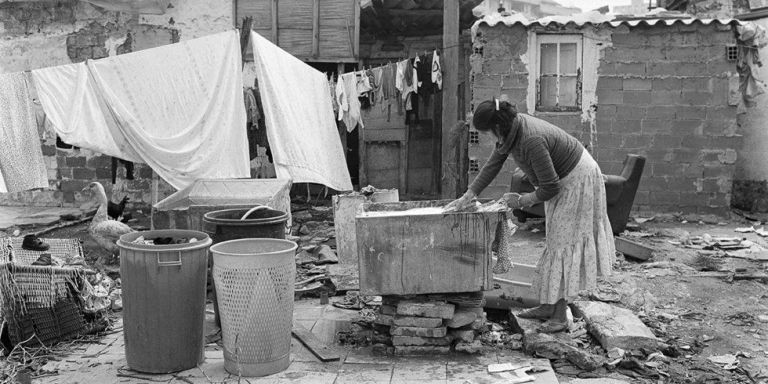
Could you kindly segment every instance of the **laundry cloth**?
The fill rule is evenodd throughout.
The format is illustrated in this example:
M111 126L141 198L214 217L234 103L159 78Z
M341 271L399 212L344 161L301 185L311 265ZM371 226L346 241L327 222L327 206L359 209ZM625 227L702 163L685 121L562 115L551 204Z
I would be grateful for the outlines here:
M35 111L32 104L26 79L23 72L0 75L0 175L0 192L18 192L38 188L45 188L49 187L46 168L42 152Z
M237 31L229 31L183 42L97 60L33 71L42 104L58 135L67 143L129 161L146 163L161 177L178 190L188 186L198 179L246 178L250 176L239 40Z
M260 88L267 133L274 159L277 176L281 178L290 178L294 182L322 184L338 191L352 191L352 185L334 116L327 78L320 72L283 50L255 32L251 32L251 37L256 73ZM351 72L351 88L356 89L355 74Z
M365 128L361 116L361 105L359 99L359 95L357 84L357 77L355 73L347 73L340 76L337 85L336 94L339 105L339 115L338 119L344 122L348 132L353 131L359 123L361 128Z
M432 58L431 79L434 84L436 84L438 89L442 90L442 69L438 52L434 50Z

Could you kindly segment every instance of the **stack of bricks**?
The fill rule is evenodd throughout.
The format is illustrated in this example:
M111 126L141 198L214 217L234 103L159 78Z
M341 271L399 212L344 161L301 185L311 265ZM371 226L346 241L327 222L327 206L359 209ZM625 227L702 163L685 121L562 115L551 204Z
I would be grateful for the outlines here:
M380 331L386 335L382 340L387 346L387 351L395 355L444 354L449 353L453 350L461 352L474 353L481 351L482 345L478 337L486 327L486 315L483 310L483 299L482 292L466 294L424 295L401 297L403 296L384 296L383 300L375 321Z

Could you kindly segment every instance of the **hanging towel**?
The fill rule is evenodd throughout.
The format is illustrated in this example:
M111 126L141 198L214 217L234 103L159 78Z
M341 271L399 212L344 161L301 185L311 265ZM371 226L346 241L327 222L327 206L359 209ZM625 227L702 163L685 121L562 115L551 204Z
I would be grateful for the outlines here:
M38 188L45 188L49 187L46 168L42 151L35 112L32 105L27 82L24 73L15 73L0 75L0 174L0 192L18 192Z
M67 143L133 162L145 162L161 177L178 190L188 186L198 179L246 178L250 176L239 40L237 31L229 31L183 42L82 63L33 71L41 101L58 134Z
M295 182L322 184L339 191L349 191L353 189L338 131L335 122L327 80L323 74L286 52L255 32L251 32L251 39L254 55L254 60L261 93L267 133L274 159L277 176L281 178L290 178ZM356 88L355 74L346 77L352 82L345 81L345 90Z
M396 75L396 64L391 63L384 67L382 72L381 87L382 95L383 99L387 100L393 97L395 97L396 93L395 81Z
M347 73L340 76L336 91L339 102L339 115L338 119L344 122L348 132L352 132L358 124L364 129L364 124L361 118L361 107L357 85L357 77L355 73Z
M437 85L437 87L440 91L442 88L442 69L439 57L437 50L433 51L432 64L431 78L432 82Z

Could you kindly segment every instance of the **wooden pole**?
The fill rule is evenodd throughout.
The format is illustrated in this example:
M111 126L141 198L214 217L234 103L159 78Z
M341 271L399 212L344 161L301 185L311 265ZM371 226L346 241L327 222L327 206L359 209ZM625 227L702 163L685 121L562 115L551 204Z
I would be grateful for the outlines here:
M278 0L272 0L271 5L271 27L272 43L279 46L278 33Z
M450 145L450 135L452 129L459 120L458 91L459 55L459 37L460 33L459 16L459 0L443 0L443 47L440 59L443 71L442 96L442 111L441 128L442 132L441 149L442 156L441 167L441 197L446 199L455 198L459 192L457 188L458 164L455 154Z
M312 56L316 59L319 55L319 38L320 30L319 32L320 12L320 0L314 0L313 9L313 27Z

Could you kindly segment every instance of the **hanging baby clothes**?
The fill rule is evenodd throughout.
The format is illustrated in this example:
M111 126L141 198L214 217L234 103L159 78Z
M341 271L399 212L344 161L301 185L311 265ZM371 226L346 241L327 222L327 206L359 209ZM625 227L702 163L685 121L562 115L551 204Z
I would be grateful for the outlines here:
M338 119L344 122L348 132L352 132L359 124L362 129L364 126L361 116L359 96L357 85L357 78L356 73L347 73L340 76L337 84L336 95L339 105L339 114Z
M371 105L369 95L370 91L373 89L369 77L365 71L359 71L355 73L357 80L357 90L358 96L362 109L370 108Z
M382 97L385 101L395 96L396 89L395 86L396 65L391 63L390 63L382 68L381 91Z
M176 189L181 189L200 179L246 178L250 176L242 75L239 36L235 30L173 44L81 63L33 71L42 103L57 132L65 142L125 160L146 162L154 171Z
M437 85L437 89L440 90L442 89L442 69L439 57L438 51L436 49L433 53L432 60L431 79L433 83Z
M18 192L38 188L45 188L49 187L46 167L42 152L36 117L32 105L27 82L23 72L0 75L0 171L4 183L0 186L0 190L8 192Z
M419 58L419 62L417 67L417 71L419 82L418 94L422 96L428 95L434 92L434 85L431 80L431 66L432 58L428 55L424 55Z
M339 191L352 191L352 184L334 115L326 77L320 72L273 44L252 30L251 37L256 73L260 88L267 131L273 154L277 177L292 179L294 183L318 183ZM351 87L352 93L356 89L355 74L345 77L344 91Z
M383 101L382 89L383 91L382 83L384 70L383 67L376 67L371 70L374 80L373 101L374 105L380 103Z

